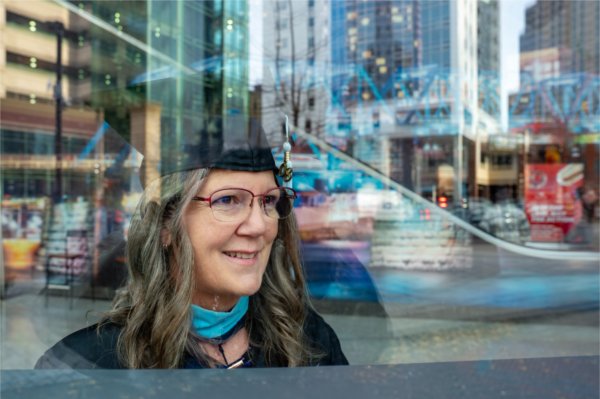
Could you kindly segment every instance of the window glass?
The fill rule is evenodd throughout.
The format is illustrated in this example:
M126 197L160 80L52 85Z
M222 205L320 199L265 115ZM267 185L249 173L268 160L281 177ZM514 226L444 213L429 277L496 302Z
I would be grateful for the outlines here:
M181 164L181 149L201 149L221 140L221 126L208 116L217 115L225 121L237 114L259 118L278 166L284 161L284 114L289 119L295 214L308 293L315 308L333 328L351 365L394 365L511 359L598 356L599 352L600 114L599 2L588 1L544 0L415 1L399 0L358 1L257 0L247 1L32 1L5 1L0 7L0 29L6 37L0 60L0 197L2 202L1 325L2 370L31 369L45 350L67 334L98 321L128 277L125 243L145 179L152 178L148 165ZM78 257L61 256L76 240ZM597 375L583 388L598 387Z

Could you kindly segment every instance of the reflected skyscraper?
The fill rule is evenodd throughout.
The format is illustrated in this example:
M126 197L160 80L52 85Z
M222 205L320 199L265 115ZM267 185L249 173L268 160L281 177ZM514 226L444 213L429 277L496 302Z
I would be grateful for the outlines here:
M499 0L478 0L477 21L477 37L478 67L479 71L483 71L498 74L500 69L500 9Z
M550 68L555 69L560 73L583 72L600 74L600 3L595 1L544 0L535 3L526 10L525 30L520 38L520 51L522 55L532 52L556 48L557 53Z
M392 1L370 2L346 1L346 30L347 62L362 67L378 89L382 88L395 73L399 73L408 68L420 66L423 60L422 56L424 44L422 40L421 9L426 5L416 1ZM363 91L363 99L367 100L374 97L367 91ZM349 87L350 97L357 93L358 87ZM383 95L388 98L394 95L392 90Z
M397 0L372 2L348 1L343 3L347 19L338 22L346 33L346 62L358 69L357 78L350 80L340 91L344 104L361 124L353 126L356 154L361 159L372 164L409 188L434 196L438 182L438 169L442 163L450 163L456 175L455 192L461 197L469 156L463 151L462 136L473 139L482 131L496 133L499 120L499 81L497 73L499 64L498 27L499 4L495 1L434 1ZM480 55L486 57L485 70L481 75ZM481 25L493 20L490 26L485 28ZM435 153L423 149L438 148ZM343 7L334 2L331 7Z

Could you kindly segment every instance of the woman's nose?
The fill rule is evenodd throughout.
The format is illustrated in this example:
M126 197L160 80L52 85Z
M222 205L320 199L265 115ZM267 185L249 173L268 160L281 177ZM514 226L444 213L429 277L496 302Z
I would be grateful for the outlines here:
M246 217L242 222L237 231L241 234L255 235L264 233L266 229L269 217L265 214L264 209L261 203L260 197L255 197L250 204L250 209Z

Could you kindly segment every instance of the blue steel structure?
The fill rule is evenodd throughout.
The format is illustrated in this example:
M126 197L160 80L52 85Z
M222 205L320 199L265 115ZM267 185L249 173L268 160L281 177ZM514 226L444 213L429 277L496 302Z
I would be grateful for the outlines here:
M378 86L364 68L359 65L339 66L314 66L321 73L304 75L319 77L315 79L304 79L300 83L305 90L324 90L330 97L330 112L340 116L346 127L338 130L351 130L352 114L364 108L376 108L394 120L398 126L413 126L415 134L457 134L456 126L451 122L451 112L453 87L458 80L456 74L450 70L433 66L406 68L391 75L383 85ZM573 73L536 82L527 74L522 74L520 91L511 94L508 117L511 128L542 120L563 123L572 133L600 132L600 76L587 73ZM499 76L494 72L478 71L479 111L499 122L501 104ZM150 73L137 76L129 82L131 86L167 77L171 78L181 73L173 67L164 67ZM274 74L276 89L280 89L293 75L294 69L299 67L303 70L311 66L284 65L279 61L281 74ZM203 61L193 63L190 67L194 72L215 71L223 66L215 56ZM328 125L328 129L333 133L337 126ZM368 93L369 99L364 100L363 93ZM467 119L472 110L466 108Z
M541 121L553 122L567 127L570 132L578 133L600 132L600 76L586 73L565 74L555 78L546 79L536 83L528 73L521 76L522 88L519 92L513 95L509 110L511 128L523 126L532 122Z
M364 108L374 108L392 118L398 126L412 126L415 135L428 134L458 134L457 128L451 119L452 95L454 86L459 81L453 71L433 66L406 68L391 75L383 85L377 86L374 80L361 65L348 65L343 68L335 67L318 69L336 71L329 76L320 74L318 80L304 81L305 89L324 89L330 96L330 111L347 118ZM508 116L511 128L541 120L550 120L563 123L572 133L600 132L600 76L587 73L572 73L534 83L528 75L523 76L520 90L513 94ZM478 112L499 122L501 104L499 76L493 72L480 71L478 75ZM473 110L465 107L465 119L468 123ZM292 76L293 66L279 69L289 73L288 78ZM275 84L279 87L286 79L285 75ZM335 89L330 88L331 82L335 82Z
M337 115L341 123L332 124L328 122L327 135L339 136L345 130L356 130L356 126L339 126L351 121L356 125L356 116L368 109L373 109L377 113L380 120L392 120L398 126L409 127L414 135L458 135L459 125L452 120L453 90L458 78L451 70L434 66L427 66L402 69L391 75L383 84L378 86L362 65L347 65L343 67L333 66L319 69L333 71L329 76L320 74L318 80L303 81L306 90L324 90L330 97L330 108L327 113ZM499 121L500 113L499 77L492 73L482 73L479 80L481 103L479 112ZM288 71L288 75L278 76L275 85L279 88L285 86L286 81L292 79L294 67L290 65L286 68L279 67L283 71ZM469 121L472 110L465 107L465 120Z

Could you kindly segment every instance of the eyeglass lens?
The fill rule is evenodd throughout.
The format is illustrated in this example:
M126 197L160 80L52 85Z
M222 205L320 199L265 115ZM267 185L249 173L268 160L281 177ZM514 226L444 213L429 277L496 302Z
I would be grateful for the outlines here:
M213 193L211 197L211 207L214 215L218 220L225 221L233 221L243 218L247 213L250 208L253 198L253 194L248 191L240 189L224 189ZM259 204L267 216L277 219L283 219L290 215L293 207L293 200L295 196L293 191L280 187L271 190L264 194L255 196L258 200Z

